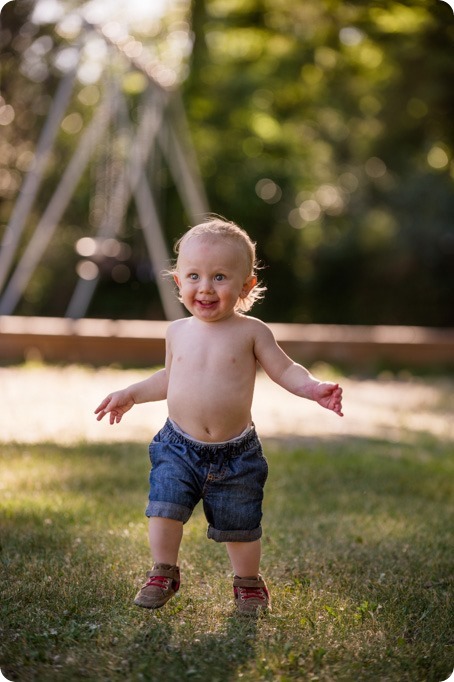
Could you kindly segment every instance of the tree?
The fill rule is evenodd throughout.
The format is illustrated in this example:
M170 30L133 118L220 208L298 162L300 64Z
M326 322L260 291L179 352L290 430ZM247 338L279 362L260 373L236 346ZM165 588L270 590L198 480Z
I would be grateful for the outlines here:
M242 224L258 242L263 278L269 289L259 314L269 320L331 323L453 325L454 254L453 135L454 96L452 90L454 14L446 3L429 0L360 2L356 0L304 0L192 0L192 4L175 2L179 20L168 19L167 28L151 31L149 43L157 53L171 35L175 46L181 39L187 52L187 77L182 79L184 101L211 209ZM53 56L69 40L51 26L34 26L25 14L1 25L5 48L2 71L3 98L15 108L15 120L5 125L8 162L3 162L12 184L0 184L5 200L0 219L6 221L26 163L57 80ZM77 259L72 244L83 235L91 203L91 179L86 176L60 230L60 243L54 245L18 312L60 315L73 283ZM97 316L162 316L155 286L134 277L122 284L112 280L108 270L89 314ZM148 169L159 197L169 248L189 222L163 163ZM78 137L62 131L35 214L43 207ZM128 211L126 240L137 263L145 250L136 233L134 210ZM24 69L29 48L38 45L43 78ZM80 84L71 105L71 112L88 121L94 105L80 100ZM129 92L132 109L138 94ZM191 21L192 47L186 19ZM30 6L18 0L10 5Z
M451 86L454 18L446 3L401 3L289 2L218 0L193 0L195 42L186 98L195 138L214 209L243 223L259 242L270 287L262 310L268 318L298 321L453 325L453 311L449 295L453 289L453 268L452 121L454 104Z

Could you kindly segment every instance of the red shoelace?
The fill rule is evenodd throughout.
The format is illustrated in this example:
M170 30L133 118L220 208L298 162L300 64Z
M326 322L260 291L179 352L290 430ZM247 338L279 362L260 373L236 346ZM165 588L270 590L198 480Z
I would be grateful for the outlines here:
M165 590L166 589L168 588L171 579L167 577L156 575L155 576L151 576L148 580L146 584L147 588L149 586L155 586Z
M254 599L258 599L262 601L267 601L267 594L263 588L245 587L238 587L239 595L242 600Z
M155 576L150 576L145 586L146 587L150 586L157 587L163 590L168 590L171 585L175 593L179 590L180 582L169 577L162 576L158 575L153 575Z

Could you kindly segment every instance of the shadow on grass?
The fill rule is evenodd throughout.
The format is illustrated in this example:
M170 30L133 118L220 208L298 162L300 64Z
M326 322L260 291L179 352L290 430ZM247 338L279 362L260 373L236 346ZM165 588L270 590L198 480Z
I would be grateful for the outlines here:
M4 444L0 458L2 489L1 508L2 538L0 552L3 586L0 625L1 665L8 677L22 682L89 679L97 682L183 680L236 680L241 673L246 680L295 679L382 680L389 682L439 682L450 675L453 622L449 606L452 566L451 496L452 452L450 446L426 436L411 445L373 439L299 440L291 445L274 440L265 444L271 472L265 493L263 570L274 594L274 612L257 622L231 615L231 586L225 588L225 552L206 540L204 518L199 509L191 520L182 550L187 583L181 595L157 613L135 608L131 602L149 563L144 511L148 489L147 447L133 443L71 446Z
M237 673L243 665L255 659L255 647L258 623L257 618L247 618L234 615L217 617L216 623L211 625L215 631L204 632L200 630L200 622L196 628L186 620L184 613L187 607L183 606L181 612L178 607L169 606L165 611L150 614L148 622L128 645L125 662L127 673L132 679L159 680L168 680L172 682L183 680L210 680L210 682L224 682L237 679ZM137 651L136 656L131 655L131 651Z
M148 466L145 448L136 445L108 446L102 445L65 448L54 445L25 445L4 445L1 456L5 486L0 510L2 531L0 558L3 587L0 626L1 649L0 666L10 680L51 680L63 673L66 680L86 679L105 680L123 679L168 680L194 679L227 680L253 652L256 627L253 621L241 622L226 616L224 608L214 616L204 617L210 603L197 595L195 605L188 594L171 602L163 612L148 612L132 605L134 594L149 563L144 512L147 490Z

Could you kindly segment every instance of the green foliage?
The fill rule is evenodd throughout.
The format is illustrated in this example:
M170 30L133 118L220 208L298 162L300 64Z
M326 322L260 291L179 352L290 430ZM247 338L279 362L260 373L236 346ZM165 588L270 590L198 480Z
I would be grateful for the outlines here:
M257 241L268 293L257 314L268 320L331 323L453 325L454 257L453 131L454 104L452 86L454 15L447 3L431 0L404 3L393 0L377 3L306 0L298 3L287 0L192 0L188 14L195 40L188 58L188 75L182 86L185 106L211 209L242 224ZM6 224L60 75L52 58L68 41L50 25L35 26L30 20L31 3L17 0L2 11L2 97L14 107L15 119L5 126L1 152L0 189L4 200L0 213L1 223ZM28 314L62 314L75 283L76 256L73 242L94 230L95 176L122 137L112 133L104 149L97 153L59 227L62 237L56 238L17 312ZM122 238L132 254L126 263L130 279L114 278L115 260L104 259L100 264L102 282L89 314L104 317L163 317L155 277L144 265L145 244L139 230L134 207L126 215ZM91 86L78 82L67 115L72 117L59 133L43 187L27 227L30 235L78 141L78 126L90 120L103 90L104 79ZM147 172L159 206L169 248L189 223L165 164L159 154ZM139 71L132 69L121 80L135 119L143 86ZM157 56L173 25L139 36ZM32 69L30 54L39 42L41 53ZM111 76L121 68L111 60ZM183 24L175 23L176 37Z
M196 0L193 66L185 92L192 128L213 206L251 230L258 243L267 268L263 274L270 288L262 312L268 318L294 321L452 325L453 257L454 253L452 173L452 89L449 85L454 31L453 13L442 3L420 2L407 7L399 3L288 2Z

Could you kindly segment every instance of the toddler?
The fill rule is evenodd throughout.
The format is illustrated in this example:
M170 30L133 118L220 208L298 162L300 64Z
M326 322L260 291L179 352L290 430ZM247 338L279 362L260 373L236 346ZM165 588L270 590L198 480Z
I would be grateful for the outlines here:
M268 587L260 574L262 499L268 468L252 419L251 410L257 362L273 381L298 396L311 399L342 417L342 389L335 383L318 381L302 366L293 362L277 344L269 327L260 320L244 315L265 290L257 282L255 246L245 231L233 223L217 218L211 218L187 231L175 246L177 258L172 275L179 291L180 299L191 315L168 325L165 367L145 380L108 395L95 411L98 421L109 413L110 424L119 423L124 415L134 404L167 399L168 419L150 445L151 464L149 502L146 511L149 522L149 542L154 564L135 600L136 605L153 609L161 607L178 591L180 583L178 556L183 529L197 503L202 500L208 526L207 537L225 543L234 574L233 586L236 606L239 612L248 614L271 608Z

